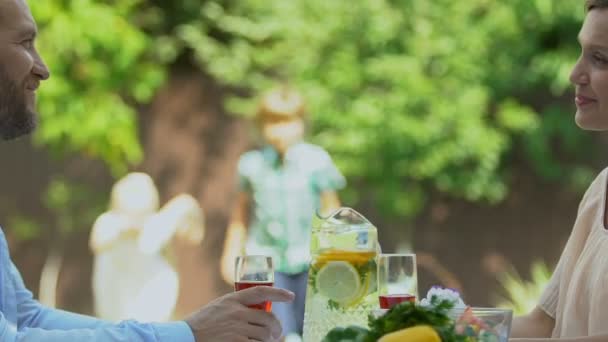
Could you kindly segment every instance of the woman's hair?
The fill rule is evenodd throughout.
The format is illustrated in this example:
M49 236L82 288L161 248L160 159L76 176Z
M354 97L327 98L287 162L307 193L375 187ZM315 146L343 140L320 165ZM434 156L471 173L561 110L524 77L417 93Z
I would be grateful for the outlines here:
M608 8L608 0L587 0L585 6L587 11L590 11L594 9L603 9Z
M293 119L300 119L304 118L306 111L304 100L298 92L286 86L284 86L270 91L262 96L256 115L258 121L262 122L268 119L273 120L280 119L284 119L288 120Z

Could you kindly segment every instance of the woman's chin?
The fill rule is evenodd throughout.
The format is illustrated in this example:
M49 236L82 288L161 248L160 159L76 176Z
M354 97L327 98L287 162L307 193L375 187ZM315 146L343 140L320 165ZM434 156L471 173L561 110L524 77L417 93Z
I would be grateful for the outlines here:
M581 129L589 131L604 131L608 130L608 116L600 117L591 113L587 113L583 111L579 110L576 112L575 121L576 123Z

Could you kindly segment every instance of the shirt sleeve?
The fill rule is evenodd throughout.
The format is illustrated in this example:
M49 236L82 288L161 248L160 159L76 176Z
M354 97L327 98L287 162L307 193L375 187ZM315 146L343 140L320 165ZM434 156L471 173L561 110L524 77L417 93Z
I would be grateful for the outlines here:
M29 341L43 341L47 342L62 341L130 341L153 342L166 342L173 341L194 342L194 336L188 325L184 322L160 323L141 323L134 321L126 321L116 324L86 316L48 308L33 299L32 293L26 288L16 267L11 263L10 279L13 283L17 301L18 323L16 327L10 323L0 314L0 341L14 342Z
M561 269L562 261L556 267L550 280L548 284L542 294L539 300L538 306L548 315L552 318L556 320L556 315L559 298L559 289L561 281Z
M319 192L332 191L338 190L344 188L346 184L346 181L344 177L338 169L330 156L325 150L321 149L320 150L316 158L317 163L317 167L313 175L313 183Z
M135 342L195 342L194 338L190 329L186 323L182 322L151 324L143 324L132 321L125 321L118 324L110 324L93 329L52 330L32 327L17 330L15 326L10 324L0 312L0 341L9 342L43 341L48 342L62 342L66 341L81 342L97 341L102 342L122 342L126 341Z
M555 269L548 284L545 288L539 300L538 307L553 319L557 319L557 310L560 299L560 290L562 283L567 282L573 266L580 256L585 247L585 244L590 235L595 219L595 215L594 204L603 196L605 180L603 176L605 172L604 170L590 186L580 202L575 223L572 231Z

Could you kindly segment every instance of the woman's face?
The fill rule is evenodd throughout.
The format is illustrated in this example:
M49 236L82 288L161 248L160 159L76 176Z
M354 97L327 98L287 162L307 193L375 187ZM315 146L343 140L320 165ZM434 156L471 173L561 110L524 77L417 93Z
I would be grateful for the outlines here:
M608 9L592 9L587 15L579 35L579 40L582 50L581 55L570 75L570 80L575 86L576 94L575 101L577 109L575 120L578 126L587 130L601 131L608 130Z

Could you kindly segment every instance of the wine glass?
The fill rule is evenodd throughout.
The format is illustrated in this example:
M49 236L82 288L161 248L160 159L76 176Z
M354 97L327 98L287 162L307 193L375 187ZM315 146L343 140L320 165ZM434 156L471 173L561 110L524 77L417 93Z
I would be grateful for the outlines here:
M274 271L272 259L271 257L262 255L248 255L244 256L240 256L236 258L235 277L235 291L239 291L258 286L268 286L272 287L274 284ZM265 301L265 302L249 306L251 308L262 310L270 312L273 304L269 301Z

